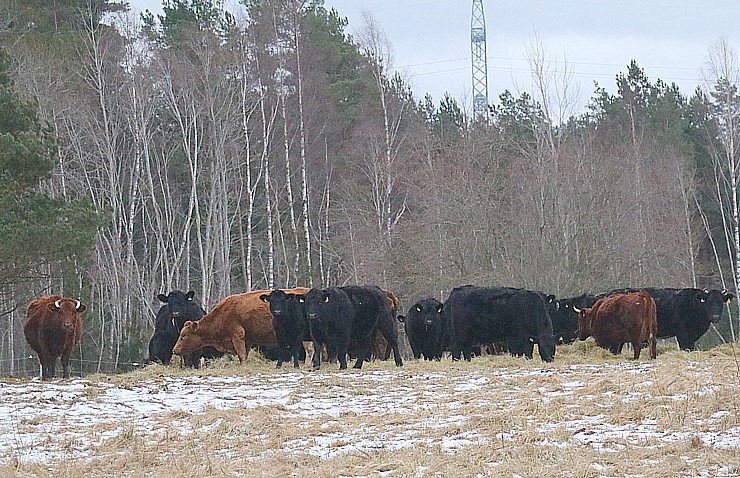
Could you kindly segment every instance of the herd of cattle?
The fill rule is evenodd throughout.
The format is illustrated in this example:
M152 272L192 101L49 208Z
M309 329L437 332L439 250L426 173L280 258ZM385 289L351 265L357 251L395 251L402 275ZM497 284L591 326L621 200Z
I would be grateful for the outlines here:
M542 361L554 361L556 345L593 336L597 345L616 354L621 353L624 343L631 343L637 360L643 346L648 345L651 359L656 357L656 338L676 337L681 350L693 350L696 342L708 329L711 323L719 321L725 305L735 297L727 291L690 288L660 288L620 289L596 295L588 294L562 299L536 291L506 287L483 287L468 285L453 289L444 303L432 298L421 299L410 307L405 315L398 315L399 301L392 292L375 286L353 285L326 289L296 288L252 291L228 296L207 313L194 300L194 292L174 291L156 296L163 303L157 314L154 333L149 342L149 361L169 364L173 354L182 355L185 365L195 367L205 359L235 353L243 363L253 345L277 350L277 366L292 360L294 367L299 367L299 357L303 352L315 371L319 369L322 361L339 361L339 369L347 369L347 356L355 358L354 368L359 368L374 354L387 358L392 350L396 365L402 365L399 343L399 322L403 324L413 355L416 359L439 360L449 350L453 360L470 360L474 352L484 347L495 347L517 356L532 358L535 343ZM29 305L24 330L25 338L40 359L43 379L54 377L56 360L60 357L64 378L68 377L70 355L83 334L80 314L87 308L78 300L55 295L39 298Z

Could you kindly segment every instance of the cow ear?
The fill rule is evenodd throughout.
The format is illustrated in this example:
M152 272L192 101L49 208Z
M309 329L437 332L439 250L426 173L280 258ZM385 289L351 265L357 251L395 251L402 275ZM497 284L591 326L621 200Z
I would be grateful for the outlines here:
M168 301L168 296L160 293L159 295L158 293L156 297L162 302L165 303L169 302Z
M188 291L186 295L187 300L191 301L192 300L193 300L195 292L191 290L192 291Z
M77 312L80 313L84 312L85 311L87 307L84 304L80 303L80 304L76 309Z
M443 306L444 305L440 304L437 309L437 312L441 314L443 311Z
M546 295L547 303L550 303L554 301L556 296L554 295Z
M420 306L418 305L416 305L415 309L417 312L421 312L422 310Z
M57 310L58 310L55 302L51 302L47 304L47 306L48 310L53 311L53 312Z
M324 301L325 303L329 303L330 301L330 296L327 294L325 297Z
M262 302L264 302L269 303L270 301L269 295L267 294L261 294L259 297Z
M303 294L297 294L296 297L300 304L301 302L301 304L305 303L305 295Z
M398 322L403 323L405 323L405 316L401 315L398 315L397 318Z
M198 323L194 321L186 321L183 325L183 329L187 327L194 331L197 330L198 326Z

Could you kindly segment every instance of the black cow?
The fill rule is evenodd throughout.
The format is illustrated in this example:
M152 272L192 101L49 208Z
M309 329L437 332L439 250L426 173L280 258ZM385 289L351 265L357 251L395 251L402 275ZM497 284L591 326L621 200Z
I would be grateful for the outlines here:
M286 293L282 290L277 289L265 294L260 295L260 300L269 303L270 312L272 316L272 325L280 348L277 360L277 368L281 367L283 362L292 359L294 368L299 368L300 355L303 350L302 341L311 340L310 330L304 315L304 308L299 295Z
M423 356L425 360L441 360L445 342L448 341L447 322L442 311L444 305L434 298L425 298L412 305L405 317L400 315L396 318L404 324L405 331L414 356L417 360Z
M556 341L566 344L572 344L578 336L579 326L579 315L578 310L590 307L599 299L596 295L588 294L583 294L574 297L559 299L554 302L556 306L551 305L548 309L551 320Z
M325 346L330 357L336 356L340 364L340 370L347 369L347 351L353 331L353 324L355 320L355 307L345 292L339 288L332 288L328 289L312 289L304 295L298 297L304 301L304 308L315 350L312 362L312 370L320 370L321 355L320 351Z
M353 343L357 345L357 358L354 368L361 368L364 361L370 358L373 345L373 338L376 330L381 333L393 351L395 364L399 367L403 365L398 344L398 327L391 307L386 292L376 286L362 285L351 285L340 287L350 299L355 309L355 319L353 325L352 335Z
M712 323L718 322L721 318L725 303L729 303L735 296L726 290L687 288L646 288L645 290L652 296L656 303L659 338L666 338L675 336L681 350L694 350L696 342L700 337L706 333Z
M510 288L478 287L469 285L453 289L443 307L443 311L450 323L453 360L459 360L461 353L468 362L471 358L471 347L475 342L484 343L506 342L511 355L523 355L530 359L533 355L533 343L538 343L539 354L543 361L550 362L554 359L556 344L551 321L547 311L546 299L544 294L534 291Z
M721 318L725 303L729 303L735 296L726 290L687 288L656 288L649 287L640 289L630 288L616 289L601 295L606 296L618 293L624 293L645 290L652 296L656 304L658 328L658 338L665 338L676 337L680 349L690 351L695 349L696 341L708 331L710 324L718 322Z
M174 290L167 295L159 293L157 297L163 304L157 313L154 333L149 342L149 361L170 365L172 356L172 350L179 337L179 333L186 321L198 321L205 313L204 309L193 301L194 291L185 292ZM210 358L223 355L209 348L187 355L184 360L186 367L197 367L201 358Z

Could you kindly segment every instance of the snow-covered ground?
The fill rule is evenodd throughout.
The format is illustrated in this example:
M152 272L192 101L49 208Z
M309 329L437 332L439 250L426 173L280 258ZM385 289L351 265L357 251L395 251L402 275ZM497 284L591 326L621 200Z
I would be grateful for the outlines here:
M224 443L240 439L238 428L225 426L234 412L242 420L256 420L252 413L268 411L276 422L307 432L278 439L283 456L312 456L324 460L349 454L408 454L410 449L425 449L448 455L451 461L465 451L535 447L557 455L558 450L581 449L587 455L592 476L625 476L608 463L645 450L666 450L642 461L654 460L662 467L674 462L660 456L674 453L677 442L690 451L681 459L682 469L651 475L638 472L631 476L740 476L740 426L738 422L740 386L713 375L714 363L688 364L672 378L659 361L634 363L576 364L551 367L529 361L528 366L465 370L465 363L448 372L442 366L428 371L419 362L398 370L393 368L314 372L287 370L249 374L179 374L135 377L127 381L100 378L45 382L39 380L0 382L0 465L21 467L37 464L53 471L58 464L91 462L126 450L133 436L151 446L216 434L221 438L207 447L214 456L258 462L277 452L268 446L235 455ZM477 471L478 476L498 476L497 467L508 459L493 457ZM711 449L717 458L691 464ZM427 476L426 465L414 466L416 476ZM382 476L406 476L391 466ZM266 426L264 442L276 431ZM692 456L691 447L702 449Z

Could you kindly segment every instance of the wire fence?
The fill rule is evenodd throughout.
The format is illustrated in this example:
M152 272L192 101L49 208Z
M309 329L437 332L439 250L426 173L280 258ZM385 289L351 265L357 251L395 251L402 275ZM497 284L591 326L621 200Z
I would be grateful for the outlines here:
M69 363L70 377L82 377L93 374L99 373L114 374L127 373L141 368L146 364L143 362L132 362L101 360L95 360L72 358ZM41 367L37 357L32 355L31 356L12 359L0 359L0 377L9 377L13 378L41 376ZM57 360L56 371L56 375L61 376L61 365Z

